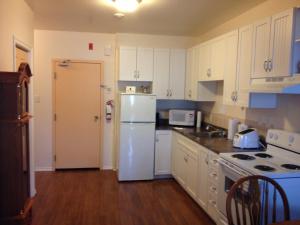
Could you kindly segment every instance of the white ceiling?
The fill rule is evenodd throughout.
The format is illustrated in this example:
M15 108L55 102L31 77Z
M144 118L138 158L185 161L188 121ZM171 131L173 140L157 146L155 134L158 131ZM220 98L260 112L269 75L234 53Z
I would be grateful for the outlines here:
M107 0L25 0L33 10L35 14L35 29L61 30L90 32L113 33L133 33L195 36L203 33L213 27L244 12L248 9L266 0L143 0L138 11L131 14L127 14L123 19L116 19L113 15L116 11Z

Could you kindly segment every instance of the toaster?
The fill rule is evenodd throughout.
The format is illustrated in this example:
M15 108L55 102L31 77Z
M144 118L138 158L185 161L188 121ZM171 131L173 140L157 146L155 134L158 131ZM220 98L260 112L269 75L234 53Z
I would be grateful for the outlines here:
M259 148L259 136L257 131L256 130L256 129L251 128L243 131L239 132L234 135L233 144L233 146L238 148L245 149L250 149Z

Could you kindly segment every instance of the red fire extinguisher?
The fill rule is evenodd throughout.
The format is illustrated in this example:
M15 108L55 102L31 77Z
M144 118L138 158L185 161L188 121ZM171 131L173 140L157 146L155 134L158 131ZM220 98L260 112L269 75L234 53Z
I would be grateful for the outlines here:
M106 120L109 121L112 119L112 112L113 104L113 100L110 100L106 102Z

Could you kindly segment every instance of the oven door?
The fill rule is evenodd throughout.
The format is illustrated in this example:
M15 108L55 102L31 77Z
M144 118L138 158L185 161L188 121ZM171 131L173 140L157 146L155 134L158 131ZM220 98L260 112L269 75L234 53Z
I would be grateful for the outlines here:
M218 193L218 209L221 214L226 218L226 205L227 193L228 193L230 189L237 180L243 177L251 175L251 174L245 171L233 164L225 160L221 159L219 161L219 168Z

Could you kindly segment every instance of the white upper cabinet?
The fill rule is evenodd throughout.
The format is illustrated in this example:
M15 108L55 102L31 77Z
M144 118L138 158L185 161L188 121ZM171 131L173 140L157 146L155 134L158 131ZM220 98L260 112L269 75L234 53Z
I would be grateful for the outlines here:
M223 99L223 103L227 105L235 105L243 107L254 108L275 108L277 104L276 96L273 94L250 94L249 91L251 79L253 46L252 48L254 35L253 25L249 25L239 29L238 33L234 32L228 36L227 42L226 65L226 74L224 80Z
M182 49L154 49L154 72L153 89L153 93L157 95L157 99L184 99L185 82L186 64L186 50Z
M258 22L254 23L253 56L253 65L252 78L282 77L291 75L292 57L293 28L294 14L294 8L265 19Z
M155 51L151 48L138 48L137 51L137 69L138 81L153 81L153 60L154 55L153 51Z
M170 60L170 95L171 99L184 99L184 90L186 66L186 50L182 49L171 49Z
M226 36L221 36L205 43L200 46L199 65L199 81L214 81L223 80L225 71L224 72L225 67L226 41Z
M157 97L157 99L165 99L169 98L169 87L170 67L170 50L168 49L155 49L154 52L154 74L153 89L153 93L155 93Z
M151 48L146 48L126 47L120 47L119 56L119 80L124 81L153 81L153 49Z
M225 64L226 42L226 38L228 37L220 37L222 38L218 38L212 41L211 46L211 68L209 80L223 80L224 78L225 68Z
M185 98L186 100L195 101L199 101L199 94L201 94L201 90L199 91L198 77L199 75L199 64L200 48L199 46L195 46L195 47L188 49L186 76ZM207 97L202 95L203 98Z
M136 80L137 78L137 72L136 68L137 62L137 58L136 51L137 51L135 47L120 47L119 56L119 80L129 81Z

